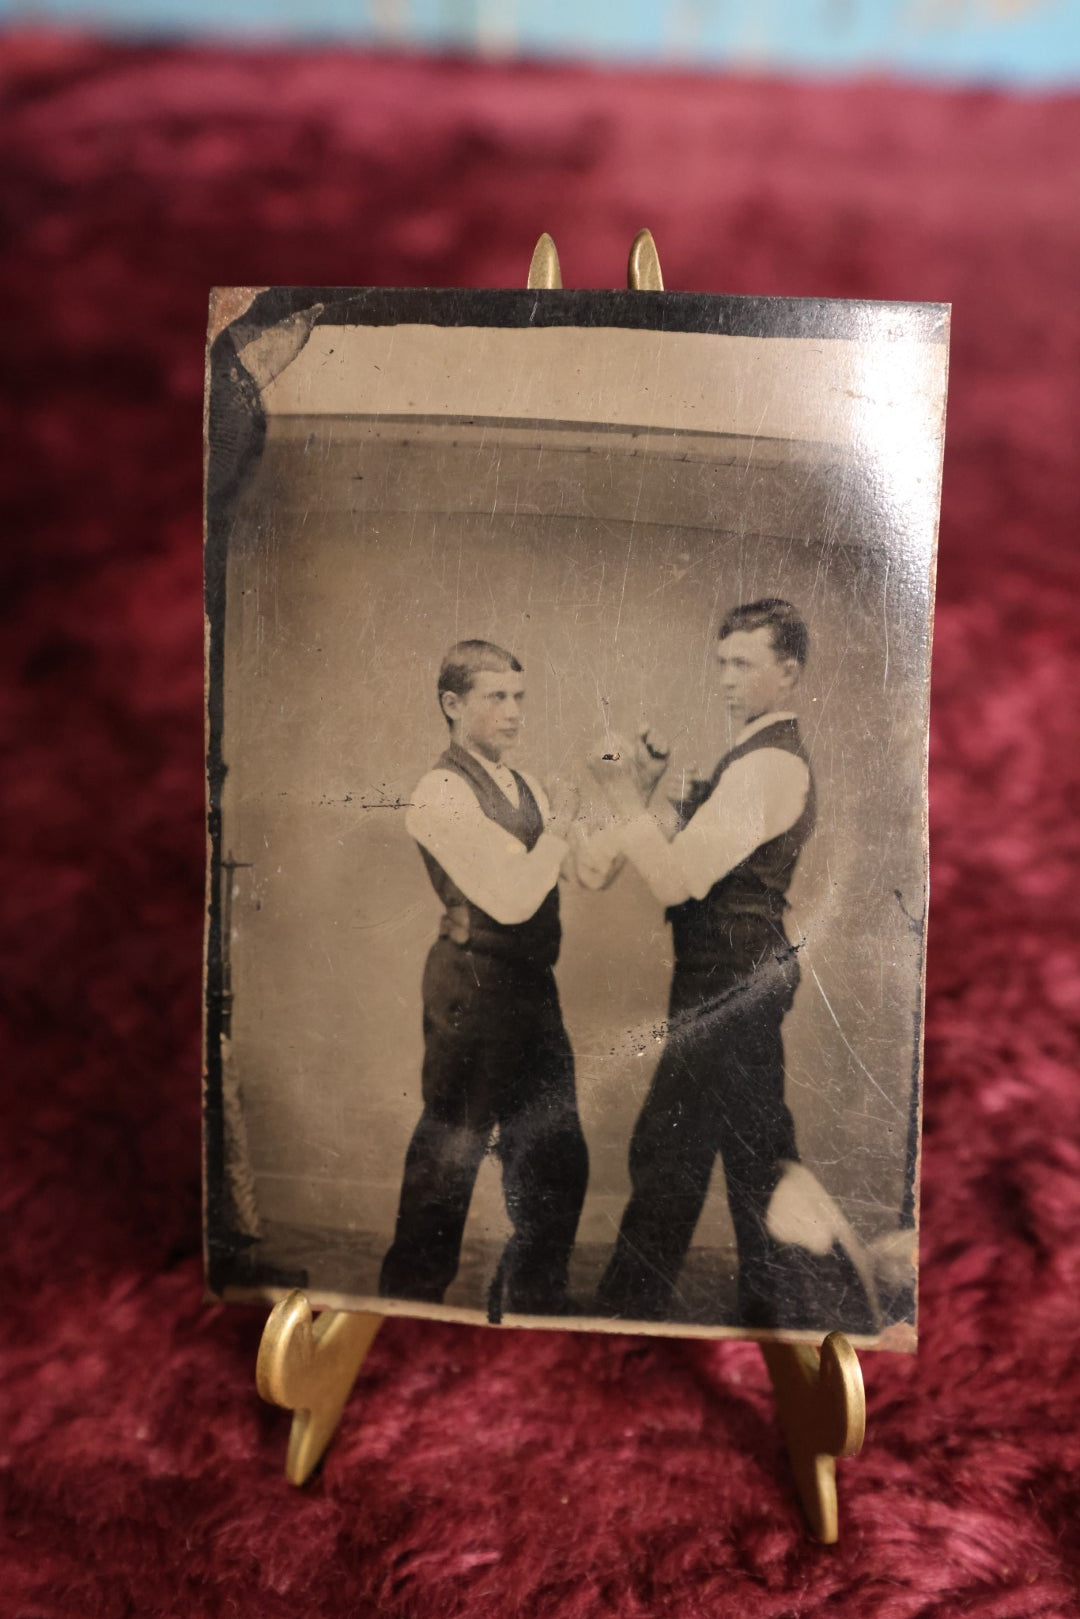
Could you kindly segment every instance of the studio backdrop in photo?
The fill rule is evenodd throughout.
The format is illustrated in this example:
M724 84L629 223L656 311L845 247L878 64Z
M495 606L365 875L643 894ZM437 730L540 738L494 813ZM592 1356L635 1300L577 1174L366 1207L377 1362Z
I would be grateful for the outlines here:
M0 1369L11 1402L2 1458L12 1535L4 1588L15 1614L485 1615L846 1614L902 1619L959 1613L1051 1619L1076 1611L1080 1240L1076 793L1076 466L1080 100L734 81L364 58L111 48L14 36L4 42L5 406L4 729L20 732L20 765L6 773L6 1215L8 1275ZM543 221L574 285L603 284L646 218L662 244L668 284L749 292L951 300L955 316L936 643L920 1356L869 1360L870 1444L848 1468L844 1539L830 1552L809 1541L778 1487L783 1465L764 1369L753 1346L471 1329L394 1320L381 1331L321 1477L301 1495L280 1481L281 1425L250 1387L261 1321L201 1303L197 1094L202 861L199 441L206 290L213 284L515 285Z

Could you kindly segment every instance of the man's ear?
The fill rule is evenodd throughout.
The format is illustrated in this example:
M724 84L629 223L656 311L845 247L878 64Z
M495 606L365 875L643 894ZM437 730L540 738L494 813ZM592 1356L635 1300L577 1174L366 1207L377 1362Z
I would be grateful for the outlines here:
M451 691L445 691L440 694L440 705L445 718L452 723L458 718L462 698L456 693Z
M783 672L785 688L791 690L797 685L801 671L798 660L790 656L783 661Z

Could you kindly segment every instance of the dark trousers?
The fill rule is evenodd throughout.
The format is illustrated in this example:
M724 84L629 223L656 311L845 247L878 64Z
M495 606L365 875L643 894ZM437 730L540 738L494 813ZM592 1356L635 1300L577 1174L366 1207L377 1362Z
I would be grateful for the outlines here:
M524 1313L559 1313L565 1302L567 1267L587 1184L588 1158L577 1109L572 1058L552 970L471 951L441 938L429 953L423 984L425 1052L422 1077L424 1109L408 1149L394 1240L381 1269L380 1292L384 1295L439 1303L457 1271L464 1227L479 1166L497 1128L505 1201L514 1232L501 1262L496 1286L509 1309Z
M632 1190L611 1261L600 1285L599 1304L606 1313L644 1321L669 1318L679 1275L704 1205L717 1153L721 1157L739 1256L739 1320L746 1325L770 1324L775 1289L784 1267L780 1248L766 1232L765 1215L786 1161L798 1161L793 1118L784 1099L783 1019L791 1005L800 976L795 954L782 935L769 924L763 938L746 938L742 958L698 965L676 963L671 993L668 1040L632 1137L629 1162Z

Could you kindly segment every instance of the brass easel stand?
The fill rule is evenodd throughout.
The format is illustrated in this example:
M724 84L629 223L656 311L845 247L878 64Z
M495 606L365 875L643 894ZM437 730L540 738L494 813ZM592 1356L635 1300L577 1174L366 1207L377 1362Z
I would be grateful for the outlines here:
M310 1478L328 1447L359 1371L382 1322L382 1316L327 1310L314 1321L306 1295L296 1290L274 1308L263 1331L255 1377L260 1396L294 1412L285 1472L289 1482L300 1486ZM843 1333L833 1331L818 1350L809 1345L767 1341L760 1346L772 1384L791 1461L797 1495L812 1534L829 1545L838 1539L835 1460L857 1454L865 1434L865 1392L857 1354ZM627 285L634 290L664 291L660 264L652 233L642 229L630 247ZM544 232L533 253L527 284L533 290L562 288L561 270L554 240Z
M308 1482L331 1441L357 1376L384 1318L329 1309L314 1320L306 1295L296 1290L273 1309L264 1329L257 1360L256 1383L260 1397L294 1412L285 1470L287 1480L296 1486ZM820 1352L809 1345L768 1342L761 1346L772 1383L792 1465L797 1494L810 1529L817 1539L830 1545L838 1539L835 1459L855 1455L862 1446L865 1428L865 1398L858 1356L844 1334L835 1331L824 1340Z

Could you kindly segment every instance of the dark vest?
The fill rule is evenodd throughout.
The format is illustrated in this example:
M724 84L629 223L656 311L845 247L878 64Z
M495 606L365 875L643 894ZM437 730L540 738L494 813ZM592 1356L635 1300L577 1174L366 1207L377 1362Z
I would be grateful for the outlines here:
M558 887L553 887L532 917L520 924L501 924L468 899L433 856L421 844L420 851L433 886L446 911L440 923L440 937L477 952L540 967L551 967L558 958L561 936ZM519 806L513 806L486 769L465 750L454 743L439 758L436 768L454 772L466 780L475 793L483 813L532 851L544 830L543 818L533 794L520 773L512 771L519 795Z
M815 824L815 793L812 775L804 810L791 828L758 848L710 889L702 900L691 899L667 909L666 915L672 926L676 964L730 957L736 932L732 924L738 919L759 919L764 927L779 928L787 905L786 895L801 851ZM796 720L779 720L752 735L721 758L710 779L696 784L694 792L680 806L684 827L712 795L726 770L736 761L759 748L778 748L795 754L810 766L800 740Z

